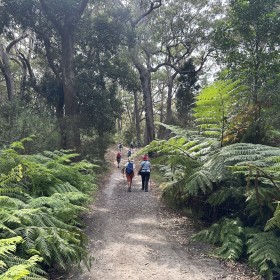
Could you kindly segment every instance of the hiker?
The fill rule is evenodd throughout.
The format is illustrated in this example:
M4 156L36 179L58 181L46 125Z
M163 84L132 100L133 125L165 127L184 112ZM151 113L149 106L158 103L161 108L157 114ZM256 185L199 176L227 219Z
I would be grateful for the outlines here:
M127 152L127 157L130 158L131 156L131 150L130 148Z
M142 159L143 159L140 164L140 168L138 172L138 175L141 175L142 181L142 190L145 190L145 192L148 192L148 185L150 177L151 167L151 165L149 159L147 155L144 155Z
M118 152L116 156L117 164L117 165L119 169L119 165L121 160L122 155L121 152Z
M126 175L128 187L128 192L131 192L132 182L132 180L134 176L134 171L135 167L133 161L128 158L128 160L124 167L123 166L122 173Z
M130 143L130 147L133 151L134 146L133 139Z
M119 143L118 146L119 152L122 152L123 147L122 143Z

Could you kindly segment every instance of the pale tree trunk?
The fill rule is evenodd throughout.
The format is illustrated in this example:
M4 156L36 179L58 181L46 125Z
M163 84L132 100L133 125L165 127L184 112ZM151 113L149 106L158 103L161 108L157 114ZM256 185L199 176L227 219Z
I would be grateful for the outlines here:
M171 69L168 67L166 67L167 73L167 95L166 112L166 118L165 122L168 124L170 124L172 117L172 96L173 90L174 80L176 76L176 74L173 74L172 76Z
M14 99L15 93L15 89L14 82L10 66L10 60L8 55L3 45L4 44L0 44L0 52L1 56L0 67L4 76L7 90L8 100L11 101Z
M145 114L146 126L146 136L144 140L144 144L146 145L153 141L155 138L154 116L153 109L153 104L151 88L151 72L141 65L139 68L139 64L135 65L138 70L140 77L141 84L143 93L145 107L145 111L146 115Z
M138 96L137 92L134 92L134 111L135 119L136 133L136 137L138 142L139 142L141 138L140 133L140 118L138 102Z

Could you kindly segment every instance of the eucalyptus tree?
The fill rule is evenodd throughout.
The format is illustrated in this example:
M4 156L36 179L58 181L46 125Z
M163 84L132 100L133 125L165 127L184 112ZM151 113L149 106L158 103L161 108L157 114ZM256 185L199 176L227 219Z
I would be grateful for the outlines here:
M263 142L267 132L267 128L272 124L278 122L279 114L278 116L279 101L278 97L279 89L279 46L280 42L279 35L280 30L279 11L280 0L235 0L231 2L228 17L222 21L216 33L216 45L221 51L220 60L225 63L230 70L231 77L241 80L248 88L247 93L243 95L244 105L248 114L248 118L252 117L251 129L248 129L249 135L247 141L258 143ZM272 108L275 108L272 114L270 114Z
M172 110L171 106L174 93L174 81L179 76L187 76L193 75L197 76L202 71L207 58L213 50L210 44L212 38L213 32L218 15L223 14L223 10L219 5L219 1L174 1L170 0L162 7L155 20L156 31L155 36L160 43L160 48L157 57L157 66L155 66L155 70L162 66L166 67L167 100L166 105L166 117L165 122L169 123L172 116ZM190 68L184 68L185 63L191 59L194 67Z
M56 1L52 0L30 0L24 1L18 0L6 1L4 0L2 4L6 10L10 12L13 16L15 21L19 22L23 27L33 29L43 39L49 64L56 76L61 81L63 88L63 103L64 115L68 121L65 121L62 131L64 141L63 148L75 148L80 149L80 136L77 118L79 111L78 100L75 87L74 76L75 34L76 29L89 0ZM56 46L58 55L54 60L50 46L56 38L59 42Z
M209 43L213 30L212 26L216 19L216 16L219 11L215 5L215 1L171 1L141 1L136 3L132 2L127 7L131 14L130 27L135 34L134 44L129 48L131 58L135 66L139 73L145 105L146 113L146 124L147 136L146 143L152 141L155 137L154 114L152 92L152 74L165 67L167 73L166 78L168 86L166 108L167 113L166 120L168 121L171 117L172 112L171 107L173 93L173 83L177 75L181 73L180 68L188 58L195 57L195 72L200 72L210 52Z

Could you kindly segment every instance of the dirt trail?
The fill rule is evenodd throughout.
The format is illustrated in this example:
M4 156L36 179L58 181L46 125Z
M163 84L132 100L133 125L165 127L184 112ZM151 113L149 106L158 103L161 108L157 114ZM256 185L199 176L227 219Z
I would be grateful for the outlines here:
M168 212L159 201L156 189L153 183L148 192L142 192L139 176L135 176L131 192L127 192L126 183L119 169L114 164L98 194L95 202L86 218L88 236L90 241L89 250L94 258L91 270L86 270L71 273L66 279L89 280L163 280L206 280L223 279L232 280L236 279L241 280L257 279L240 265L227 266L219 261L207 256L208 246L190 241L190 235L194 232L192 222L186 218ZM112 163L114 157L114 150L107 154Z

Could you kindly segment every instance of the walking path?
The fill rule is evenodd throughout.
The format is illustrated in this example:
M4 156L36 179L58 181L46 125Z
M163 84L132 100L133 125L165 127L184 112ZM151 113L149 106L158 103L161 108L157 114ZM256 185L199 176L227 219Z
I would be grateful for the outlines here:
M169 213L159 201L156 189L153 184L149 191L144 193L141 189L140 177L136 176L133 181L132 192L127 192L127 186L122 174L115 164L100 190L86 218L88 236L90 240L89 250L93 258L91 271L86 270L73 272L66 279L89 280L203 280L223 279L230 280L247 280L258 279L248 274L242 265L234 265L226 266L218 260L207 256L207 246L203 244L192 242L189 237L194 231L194 226L188 218ZM115 156L112 150L108 155L112 162ZM136 163L137 169L140 165Z

